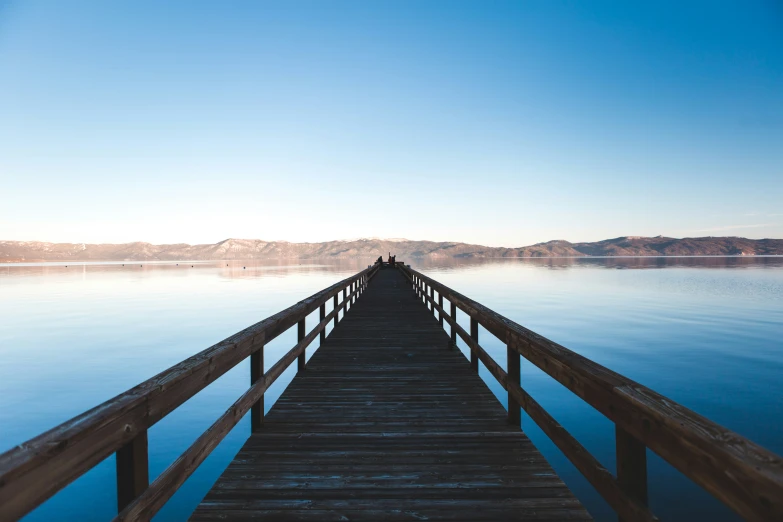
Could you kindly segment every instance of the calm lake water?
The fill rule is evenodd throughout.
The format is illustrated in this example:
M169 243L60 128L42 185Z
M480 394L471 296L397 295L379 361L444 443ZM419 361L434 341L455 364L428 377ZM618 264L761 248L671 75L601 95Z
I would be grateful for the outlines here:
M783 455L783 258L593 258L410 263L420 270L515 321L669 397ZM216 262L0 265L0 453L131 387L187 357L333 283L367 266L360 262L308 263ZM152 480L247 389L250 366L242 363L153 427L149 432L150 474ZM544 373L523 360L522 385L609 469L614 469L614 425ZM26 520L108 520L116 513L114 457L109 458L36 510ZM730 512L656 456L649 453L650 504L662 520L738 520ZM188 516L246 439L251 427L244 418L160 513L156 520L181 520ZM597 520L617 520L598 495L527 416L523 416L523 428ZM295 343L295 328L266 347L267 368ZM505 347L484 330L480 342L495 359L505 365ZM291 379L293 367L267 393L266 407L270 407ZM505 393L484 368L481 375L505 405ZM307 324L317 323L317 310Z

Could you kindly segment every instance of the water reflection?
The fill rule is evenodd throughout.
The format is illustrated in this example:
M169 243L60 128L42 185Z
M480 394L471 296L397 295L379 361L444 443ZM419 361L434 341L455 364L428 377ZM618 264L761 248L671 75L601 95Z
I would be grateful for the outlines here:
M780 454L783 449L783 257L742 257L452 259L404 261L504 315L735 430ZM310 260L135 263L0 264L0 452L133 386L185 358L363 268L374 260ZM249 367L240 364L150 430L150 476L159 474L248 387ZM614 469L613 425L532 364L523 362L523 386L609 469ZM29 520L69 519L102 521L115 515L114 463L111 457L35 511ZM650 457L650 503L664 520L737 520L727 510L656 457ZM159 520L185 519L247 437L249 427L244 419L160 513ZM598 521L617 519L588 484L526 416L523 428ZM267 368L296 342L296 331L288 331L266 347ZM482 345L498 361L505 364L505 347L485 331L481 332ZM266 405L269 409L294 374L291 369L268 392ZM504 392L484 369L481 375L503 403ZM318 322L316 310L307 324ZM463 313L459 321L469 328Z
M708 268L742 268L765 267L783 267L783 256L737 256L725 257L711 256L623 257L615 256L613 257L565 257L543 258L444 258L422 259L415 258L405 261L414 268L429 269L462 269L470 267L482 267L512 263L529 266L555 269L572 268L607 268L630 269L647 269L679 267Z

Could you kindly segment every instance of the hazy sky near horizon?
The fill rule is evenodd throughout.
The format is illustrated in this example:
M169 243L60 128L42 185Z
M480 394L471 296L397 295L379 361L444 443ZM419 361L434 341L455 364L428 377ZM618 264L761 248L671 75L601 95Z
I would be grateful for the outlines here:
M628 235L783 237L783 4L773 1L639 2L478 1L266 2L142 2L0 0L0 239L87 242L215 242L229 237L315 241L361 237L399 237L517 246L553 239L581 241Z

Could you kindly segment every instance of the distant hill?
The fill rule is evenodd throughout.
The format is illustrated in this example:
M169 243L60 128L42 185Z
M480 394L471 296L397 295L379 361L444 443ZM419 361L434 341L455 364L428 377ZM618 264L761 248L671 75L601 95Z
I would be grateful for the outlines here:
M695 238L641 237L629 236L594 242L572 243L562 240L558 240L517 248L491 247L454 242L417 241L401 239L362 239L316 243L294 243L279 241L228 239L215 244L190 245L186 244L173 244L157 245L141 242L118 244L85 244L7 241L0 241L0 262L40 261L101 261L271 259L364 258L370 260L392 252L400 259L552 257L611 256L675 256L708 255L722 256L783 255L783 239L766 239L756 240L737 237L707 237Z

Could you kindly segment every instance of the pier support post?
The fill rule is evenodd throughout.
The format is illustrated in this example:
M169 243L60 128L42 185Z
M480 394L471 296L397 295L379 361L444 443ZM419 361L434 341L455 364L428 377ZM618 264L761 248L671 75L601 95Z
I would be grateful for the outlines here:
M116 452L116 467L117 489L118 512L120 512L143 492L149 486L148 457L148 447L147 430L143 430Z
M438 304L440 308L440 310L443 310L443 295L439 291L438 296ZM444 322L443 314L442 312L438 312L439 322L440 327L443 328Z
M333 298L333 309L335 312L338 308L338 296L336 293ZM338 320L339 312L336 312L333 319L333 328L335 328L338 324Z
M646 448L644 444L616 424L616 457L617 479L621 489L629 496L644 506L648 505L647 490L647 469ZM618 517L619 522L625 522L623 518Z
M451 328L451 336L450 349L455 348L457 343L457 332L455 327L456 323L456 318L457 310L455 302L452 299L450 302L450 313L452 321Z
M250 357L251 371L251 376L250 378L251 386L256 383L259 379L263 378L264 372L264 347L262 346L256 351L252 353ZM251 406L251 433L255 433L260 430L263 422L264 410L264 394L258 401Z
M470 328L470 336L477 344L479 340L479 326L478 322L475 318L471 317ZM472 349L470 351L470 363L471 369L473 369L478 373L478 352Z
M345 317L345 315L348 309L347 296L347 288L344 288L342 292L343 293L343 297L342 301L344 305L343 310L343 320Z
M305 338L306 334L305 332L306 328L306 318L304 318L298 322L298 337L297 342L301 342ZM305 369L306 359L306 348L298 357L298 367L297 371L300 372Z
M319 323L323 323L326 316L326 312L325 303L320 306L319 313ZM322 343L325 341L326 337L326 327L324 326L320 333L320 342Z
M507 377L508 381L521 386L521 367L520 365L521 361L520 354L513 350L511 346L507 344ZM521 427L521 405L514 400L510 390L507 397L508 411L508 423L517 427Z

